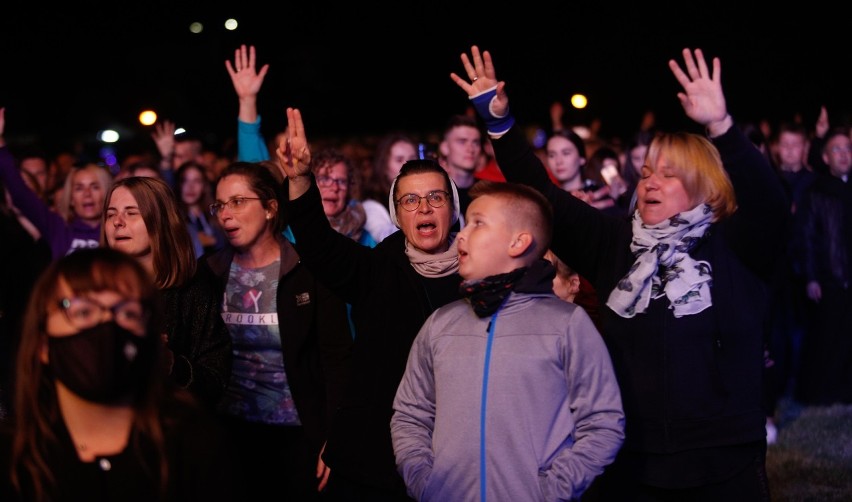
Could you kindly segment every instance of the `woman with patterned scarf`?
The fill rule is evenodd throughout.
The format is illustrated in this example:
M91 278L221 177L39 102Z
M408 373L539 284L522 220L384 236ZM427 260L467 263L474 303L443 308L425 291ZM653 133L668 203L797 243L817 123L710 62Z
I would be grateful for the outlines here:
M762 388L764 325L768 302L767 283L782 248L786 213L785 193L772 168L728 115L720 80L721 64L717 57L709 66L700 50L683 49L685 71L672 59L668 65L683 90L677 94L687 116L705 129L707 136L683 132L658 134L649 149L637 189L637 208L631 221L609 217L554 186L509 112L505 83L497 80L491 55L475 47L461 58L468 80L451 73L452 80L467 94L486 124L498 162L507 180L531 185L544 193L554 207L555 233L551 248L558 257L593 283L601 299L602 332L618 377L626 417L625 442L617 458L583 500L770 500L765 469L766 443Z
M288 137L279 146L277 153L289 192L288 215L300 258L318 279L352 307L351 315L357 335L353 347L352 373L344 404L336 411L323 459L331 471L326 490L327 500L409 500L403 480L397 472L390 434L393 399L403 374L411 345L423 323L435 309L459 298L458 256L453 226L459 219L459 202L457 190L444 169L432 160L411 160L404 164L391 189L389 207L392 220L403 231L394 233L372 248L359 245L332 228L324 211L323 193L315 179L319 175L309 169L312 161L300 111L288 108Z

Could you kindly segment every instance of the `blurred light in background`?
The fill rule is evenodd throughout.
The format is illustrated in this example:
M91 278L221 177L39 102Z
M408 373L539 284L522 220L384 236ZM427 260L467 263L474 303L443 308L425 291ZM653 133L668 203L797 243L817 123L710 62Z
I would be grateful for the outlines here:
M116 143L120 139L120 135L117 130L107 129L99 132L98 134L98 138L101 142L106 143Z
M147 126L153 125L157 120L157 115L155 111L149 110L144 110L139 115L139 121L142 125Z

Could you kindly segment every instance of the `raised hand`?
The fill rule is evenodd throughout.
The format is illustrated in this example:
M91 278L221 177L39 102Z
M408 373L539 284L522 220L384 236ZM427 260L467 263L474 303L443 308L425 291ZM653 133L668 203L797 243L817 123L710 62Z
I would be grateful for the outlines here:
M563 104L559 101L554 101L551 105L549 109L551 120L551 127L553 131L559 131L564 130L563 115L564 117L564 108Z
M165 120L156 124L151 136L155 143L160 154L164 161L169 160L167 168L171 168L171 158L174 154L175 144L175 133L176 127L174 123L168 120Z
M226 68L232 81L236 94L241 99L245 97L256 96L259 92L269 68L269 64L264 64L258 72L256 69L256 50L254 46L247 47L244 43L235 52L233 66L230 60L225 61Z
M493 138L498 138L507 132L514 124L514 120L509 111L509 102L505 90L505 82L498 81L490 53L486 51L480 53L479 48L474 45L471 49L470 59L465 53L461 53L461 60L469 79L470 83L455 73L450 73L450 78L463 90L467 93L477 113L484 121L489 135Z
M686 47L682 52L686 69L685 73L674 59L669 61L669 67L676 78L683 88L683 92L678 92L677 96L687 116L702 126L709 127L730 121L721 84L721 64L719 58L713 58L712 73L708 66L700 49L695 49L694 54Z
M455 73L450 73L450 78L472 98L492 89L496 89L496 96L491 103L491 112L497 116L504 116L508 110L508 97L505 92L505 82L498 81L491 56L488 51L481 52L475 44L471 49L471 57L464 53L461 54L461 60L470 83Z
M230 60L225 60L225 65L239 100L239 119L244 122L253 123L257 121L257 113L256 100L269 68L268 64L263 65L258 72L256 68L256 50L254 46L247 46L244 44L235 50L233 66Z
M821 106L819 115L815 124L815 133L816 137L820 138L824 138L829 130L830 126L827 109L824 105Z
M310 172L311 152L306 138L304 125L300 111L297 109L288 107L286 111L288 122L286 136L281 142L276 150L282 174L291 180L301 177L307 176Z

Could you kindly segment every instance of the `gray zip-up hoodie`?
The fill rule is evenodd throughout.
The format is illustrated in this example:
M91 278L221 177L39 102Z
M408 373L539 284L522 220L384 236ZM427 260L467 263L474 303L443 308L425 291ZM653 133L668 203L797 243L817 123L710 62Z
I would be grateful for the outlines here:
M391 430L398 469L405 481L409 495L421 501L504 501L569 500L579 498L595 477L613 461L624 439L624 419L620 393L606 347L585 310L549 294L512 292L494 316L478 318L466 299L453 302L435 311L421 329L411 349L406 369L395 398Z

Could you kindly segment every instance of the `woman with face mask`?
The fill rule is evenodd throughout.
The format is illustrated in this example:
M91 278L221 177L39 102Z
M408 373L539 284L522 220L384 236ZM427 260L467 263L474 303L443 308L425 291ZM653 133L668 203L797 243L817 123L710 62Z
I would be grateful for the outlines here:
M229 456L224 452L221 430L186 392L164 384L159 330L161 311L156 288L141 265L126 254L106 248L81 250L53 263L35 284L25 316L22 340L18 354L13 416L1 441L0 499L5 501L78 500L231 500Z

